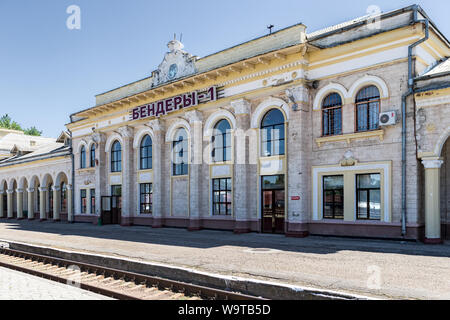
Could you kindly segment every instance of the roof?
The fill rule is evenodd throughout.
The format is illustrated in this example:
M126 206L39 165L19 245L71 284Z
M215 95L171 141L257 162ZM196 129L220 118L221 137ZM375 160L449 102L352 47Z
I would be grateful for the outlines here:
M447 59L443 61L438 64L433 68L420 77L421 78L430 77L434 77L445 74L450 73L450 58L447 58Z
M0 161L0 167L3 166L12 165L16 163L32 161L41 159L53 156L60 155L60 153L66 154L70 154L70 147L66 146L62 143L53 142L45 145L38 148L34 151L30 153L23 155L17 155Z
M7 131L5 136L0 136L0 166L5 165L10 165L24 161L30 161L44 157L47 155L51 156L55 154L64 151L70 152L70 147L66 146L62 141L52 138L25 135L21 132ZM63 132L60 137L66 136ZM3 130L4 134L7 130Z
M305 42L298 35L297 27L306 27L300 23L277 31L231 47L201 58L196 59L195 63L197 68L197 72L185 77L187 78L205 72L226 66L238 61L247 59L254 56L300 44ZM334 35L338 35L344 31L356 28L369 22L376 17L382 19L386 19L415 10L428 19L439 35L448 43L448 41L436 27L419 5L412 5L384 13L374 14L368 14L328 27L306 34L306 41L311 41L311 44L318 47L325 47L329 44L322 45L320 41L329 37L333 45L341 44L342 37L331 37ZM79 111L71 115L71 123L85 119L81 116L78 120L78 115L86 111L91 110L103 105L156 88L152 84L152 76L125 85L97 95L97 102L95 106ZM250 53L245 46L251 42L258 42L259 51ZM411 23L411 15L405 15L404 22L399 22L396 24L405 23ZM385 31L399 26L398 25L390 23ZM364 35L368 37L377 32L368 30ZM233 49L235 52L231 56L226 53ZM356 39L353 35L347 41L353 41ZM286 32L286 37L279 35ZM166 85L170 83L163 83L161 86ZM174 81L184 80L179 78ZM122 92L120 90L128 88ZM284 40L279 42L280 38ZM235 53L239 51L239 55ZM102 97L99 101L98 97Z
M317 37L328 33L333 32L346 27L350 26L359 22L367 20L369 17L373 17L370 15L366 15L348 21L331 26L312 32L307 34L307 38L309 39Z
M0 150L6 150L11 151L15 147L22 151L33 151L44 145L51 143L55 141L55 139L51 138L40 137L30 136L22 134L16 133L9 133L4 136L0 138Z

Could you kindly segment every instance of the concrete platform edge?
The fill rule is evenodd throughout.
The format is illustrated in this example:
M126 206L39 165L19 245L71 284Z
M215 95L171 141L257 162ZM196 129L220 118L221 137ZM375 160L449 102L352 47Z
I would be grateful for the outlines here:
M100 265L125 271L138 273L179 281L191 283L224 290L237 291L245 294L264 297L269 299L280 300L365 300L372 300L372 297L329 290L317 289L261 280L216 274L203 272L193 269L163 264L137 260L123 257L116 257L99 254L79 252L65 249L59 249L20 242L0 239L0 243L7 243L10 249L17 250L71 260L75 262Z

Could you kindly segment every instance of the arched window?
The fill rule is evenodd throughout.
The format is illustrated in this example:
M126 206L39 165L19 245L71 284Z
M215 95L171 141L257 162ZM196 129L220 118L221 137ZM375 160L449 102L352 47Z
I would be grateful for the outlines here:
M342 134L342 100L340 95L336 93L332 93L325 98L323 102L322 108L323 116L322 115L323 121L323 136L327 136L336 135Z
M188 138L186 130L183 128L178 129L174 138L173 145L173 176L188 175Z
M152 169L152 140L149 135L147 135L142 139L140 147L140 169L143 170L147 170Z
M111 151L111 172L121 172L122 170L122 154L121 145L119 141L115 141L113 145Z
M94 168L96 166L95 161L96 154L95 153L95 145L93 144L90 149L90 167Z
M84 146L82 146L80 154L80 168L82 169L86 168L86 150Z
M223 119L217 123L214 129L214 134L212 138L213 147L212 154L212 158L214 162L225 162L231 160L231 128L230 124L227 120Z
M356 126L356 131L360 132L364 131L377 130L379 127L380 99L380 95L379 91L377 87L372 85L364 88L360 90L356 98L356 117L357 121Z
M262 121L261 126L261 132L262 136L261 141L261 146L262 156L265 157L281 155L285 155L285 119L283 114L280 110L276 109L272 109L265 115Z

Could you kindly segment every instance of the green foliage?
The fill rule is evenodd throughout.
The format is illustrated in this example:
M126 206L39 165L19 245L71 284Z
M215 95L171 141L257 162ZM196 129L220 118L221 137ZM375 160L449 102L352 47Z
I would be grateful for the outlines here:
M21 127L17 122L13 121L12 121L11 117L7 114L6 114L0 118L0 127L3 128L11 130L14 130L23 131Z
M25 134L31 136L40 136L42 135L42 131L39 131L37 128L33 126L33 127L26 129L24 131Z
M27 135L36 136L40 136L42 135L42 131L40 131L35 127L34 126L30 128L26 129L22 129L22 127L17 122L13 121L11 117L7 114L6 114L1 117L0 118L0 128L2 128L12 130L22 131L23 132Z

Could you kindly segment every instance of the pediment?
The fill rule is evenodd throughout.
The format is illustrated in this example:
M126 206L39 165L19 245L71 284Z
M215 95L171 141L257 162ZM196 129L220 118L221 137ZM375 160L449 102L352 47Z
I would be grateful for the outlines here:
M196 73L197 72L195 64L195 57L183 50L184 47L182 43L177 40L173 40L169 42L168 47L170 51L166 53L164 58L162 62L159 66L157 70L153 74L153 81L152 86L155 87L160 85L164 83L175 81L177 79L185 77Z

